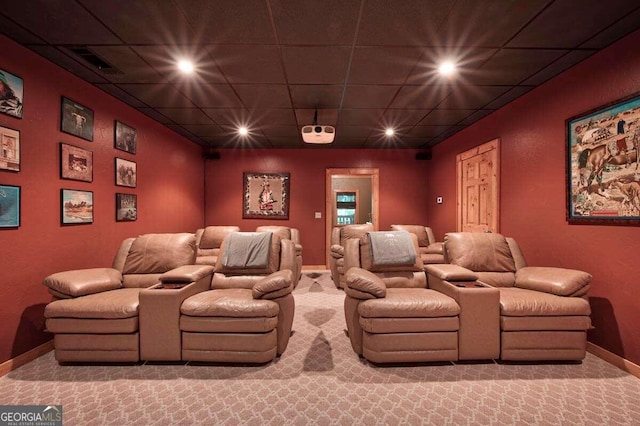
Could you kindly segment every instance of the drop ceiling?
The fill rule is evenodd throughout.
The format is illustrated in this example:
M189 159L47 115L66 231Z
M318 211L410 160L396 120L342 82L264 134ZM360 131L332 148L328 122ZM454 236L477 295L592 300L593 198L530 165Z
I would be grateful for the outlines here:
M288 0L31 0L3 2L0 12L0 32L202 146L214 148L315 148L302 142L300 127L313 123L314 111L318 110L318 123L337 127L334 148L429 148L640 27L640 2L629 0ZM444 78L435 71L444 58L458 63L458 73ZM196 73L186 76L177 71L176 62L184 57L195 61ZM238 125L248 126L250 134L244 139L237 135ZM396 133L391 138L384 135L385 127L395 127Z

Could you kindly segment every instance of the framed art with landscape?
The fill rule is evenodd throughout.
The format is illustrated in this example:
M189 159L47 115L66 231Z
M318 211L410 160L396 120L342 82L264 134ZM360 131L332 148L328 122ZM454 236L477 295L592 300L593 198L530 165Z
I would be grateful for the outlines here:
M638 155L638 149L640 137L640 93L570 118L566 121L567 143L567 217L568 224L640 225L640 159Z
M89 191L66 189L61 189L61 224L88 224L93 223L94 211L93 192Z
M261 173L245 172L243 175L243 218L282 219L289 219L289 199L290 173Z

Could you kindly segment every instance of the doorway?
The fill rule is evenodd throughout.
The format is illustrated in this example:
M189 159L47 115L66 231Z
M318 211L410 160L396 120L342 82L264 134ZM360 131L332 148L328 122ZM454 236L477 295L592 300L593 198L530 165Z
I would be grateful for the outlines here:
M457 179L456 193L457 197L457 232L499 232L500 157L499 146L499 139L495 139L486 143L457 155L456 159Z
M363 224L369 222L373 224L375 230L379 230L379 169L351 168L327 168L326 173L326 194L325 223L326 231L325 260L328 268L329 262L332 227L352 224Z

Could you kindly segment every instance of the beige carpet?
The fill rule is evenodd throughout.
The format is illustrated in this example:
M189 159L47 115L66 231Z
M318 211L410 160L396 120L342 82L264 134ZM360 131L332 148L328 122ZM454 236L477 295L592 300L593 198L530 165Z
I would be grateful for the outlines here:
M248 367L173 365L94 366L58 366L50 353L0 378L0 405L37 404L62 404L64 425L246 425L353 425L419 425L640 425L640 380L589 354L582 364L503 365L497 363L411 366L379 368L362 361L353 352L346 334L342 306L344 294L335 288L326 272L314 279L306 276L295 291L296 309L293 335L286 353L276 362L264 366Z

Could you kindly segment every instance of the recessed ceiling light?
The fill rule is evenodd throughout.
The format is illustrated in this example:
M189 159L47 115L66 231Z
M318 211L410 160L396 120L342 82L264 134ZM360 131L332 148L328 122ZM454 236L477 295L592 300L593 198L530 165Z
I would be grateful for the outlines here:
M447 76L452 74L456 69L456 67L454 63L450 61L444 61L446 62L442 62L438 68L438 71L443 75Z
M390 128L387 128L385 131L385 135L390 136L392 136L394 133L394 129Z
M238 129L238 133L242 136L244 136L248 135L248 131L247 127L243 126Z
M193 72L194 70L194 66L192 62L187 60L180 60L178 63L178 67L183 73L188 74Z

